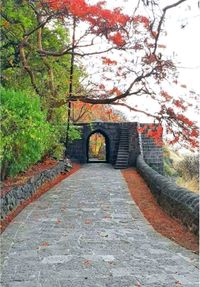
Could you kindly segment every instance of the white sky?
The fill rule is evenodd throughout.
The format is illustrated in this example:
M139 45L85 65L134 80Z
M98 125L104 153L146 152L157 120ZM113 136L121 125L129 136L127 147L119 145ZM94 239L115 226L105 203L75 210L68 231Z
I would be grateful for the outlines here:
M200 83L199 79L200 67L200 57L199 53L200 49L199 33L200 23L200 8L198 11L197 5L197 1L186 1L187 4L182 4L181 7L171 10L167 17L166 26L168 33L166 37L167 41L167 51L175 55L177 59L180 75L180 79L190 88L200 92ZM188 3L192 4L190 9L188 8ZM181 29L181 25L185 25L185 27Z

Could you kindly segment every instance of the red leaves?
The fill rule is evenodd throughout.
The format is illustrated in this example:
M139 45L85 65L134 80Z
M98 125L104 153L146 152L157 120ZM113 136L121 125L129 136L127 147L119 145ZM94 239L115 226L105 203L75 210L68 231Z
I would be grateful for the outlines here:
M146 129L146 127L145 126L137 128L138 133L143 133Z
M112 113L112 109L107 109L106 113L107 115L111 115Z
M152 138L157 145L162 145L162 139L163 129L161 125L160 124L156 125L152 124L148 124L150 125L145 125L137 129L139 133L143 133L148 137Z
M143 61L144 63L149 65L150 64L155 63L157 60L155 55L153 54L148 54L150 55L145 55L147 56L143 57Z
M65 0L61 1L57 0L46 0L42 2L49 5L48 6L53 10L57 10L65 12L67 15L68 13L66 12L69 12L78 17L82 17L86 16L89 11L88 9L89 7L84 0L75 0L77 1L69 0Z
M74 112L74 115L75 119L78 118L78 121L85 122L89 122L96 119L97 118L103 120L101 121L105 121L118 122L122 120L122 119L121 115L111 109L109 105L97 105L87 104L80 102L74 102L73 108ZM105 86L103 84L99 84L99 89L105 90ZM109 92L105 92L107 93L101 95L101 98L106 97L108 96Z
M199 134L199 131L196 129L194 129L192 130L190 135L193 137L194 137L198 138Z
M96 34L101 35L105 35L107 39L109 39L117 45L121 46L125 43L119 31L120 27L124 27L130 19L130 17L121 13L120 9L114 9L113 11L103 8L104 2L100 2L96 5L91 5L87 4L85 0L65 0L61 1L57 0L43 0L43 4L48 5L52 10L61 11L68 16L74 16L79 18L80 20L88 22L91 26L91 31ZM109 33L116 31L114 35L109 37Z
M124 46L126 43L122 36L120 32L116 32L115 34L109 37L109 38L112 42L118 46Z
M41 246L45 247L49 246L49 244L46 240L45 242L43 242L42 241Z
M170 101L172 98L171 94L170 96L166 91L162 91L161 90L160 95L165 98L166 101Z
M134 24L135 23L137 24L142 23L146 29L147 28L148 28L150 23L149 19L147 17L138 15L138 16L133 17Z
M161 125L157 125L159 126L152 128L154 129L150 129L147 133L147 137L149 137L153 138L156 144L158 145L162 145L162 139L163 129Z
M169 144L172 145L176 144L179 140L179 136L175 136L173 140L169 141Z
M193 122L187 118L187 117L182 114L177 114L176 117L178 120L182 122L191 127L193 124Z
M86 224L91 224L92 222L92 220L88 219L87 219L83 222Z
M139 207L144 216L150 223L156 231L169 238L188 249L195 251L199 250L198 241L195 235L190 232L186 232L185 227L179 222L168 215L161 208L158 204L155 198L144 181L144 179L139 175L137 171L131 168L123 169L122 173L128 185L131 194L138 207ZM171 284L169 287L173 285Z
M113 60L111 60L111 59L106 57L102 57L103 61L103 64L112 65L117 65L117 61Z
M116 87L113 88L113 89L109 91L109 93L110 95L115 94L118 96L119 96L123 93Z
M169 121L167 129L167 133L170 133L169 132L173 135L173 139L169 141L169 144L173 145L181 142L184 147L184 141L185 142L187 142L187 146L186 144L185 147L188 148L188 147L192 150L196 149L199 145L198 141L199 133L198 129L194 122L192 121L184 115L183 114L175 113L175 111L170 107L166 109L166 111L169 117ZM176 105L177 106L183 109L187 109L186 108L180 101L173 101ZM173 121L179 129L174 130L171 128L172 122Z
M84 260L83 262L84 266L89 267L92 263L92 261L90 260Z
M183 103L179 100L173 100L173 104L177 107L180 108L185 111L187 108L187 107L183 105Z
M170 117L175 117L175 113L173 109L174 108L168 107L170 108L166 108L168 109L166 110Z
M135 45L133 47L134 50L139 50L143 49L143 46L139 43L135 43Z

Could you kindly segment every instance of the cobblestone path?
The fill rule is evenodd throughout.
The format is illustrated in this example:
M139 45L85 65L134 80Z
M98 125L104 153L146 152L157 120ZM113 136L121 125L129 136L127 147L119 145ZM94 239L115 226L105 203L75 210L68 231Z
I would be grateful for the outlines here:
M108 164L87 164L77 172L50 190L46 194L23 210L9 226L1 236L2 250L2 271L1 286L8 287L58 287L105 287L116 287L153 286L158 287L189 286L193 287L198 286L198 260L197 256L158 234L153 229L143 217L129 194L127 186L119 170L115 170Z

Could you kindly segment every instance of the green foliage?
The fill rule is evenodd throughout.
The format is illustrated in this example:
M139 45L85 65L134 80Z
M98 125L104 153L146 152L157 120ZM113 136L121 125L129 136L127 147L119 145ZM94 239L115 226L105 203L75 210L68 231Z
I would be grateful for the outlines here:
M163 150L163 154L164 168L164 172L166 176L173 177L177 177L178 175L178 173L175 167L176 162L178 158L178 155L174 154L176 153L172 151L168 148L170 147L165 146Z
M60 143L56 143L50 153L51 156L57 160L60 160L64 158L64 154L65 150L64 145Z
M39 47L38 40L38 19L35 11L40 9L40 5L34 1L8 0L2 0L1 10L2 16L0 20L2 29L1 42L1 83L4 89L1 89L2 95L2 127L1 134L2 138L1 145L2 176L13 175L24 170L39 160L45 155L49 155L59 159L63 158L64 150L64 144L66 137L67 107L69 84L70 63L71 55L63 55L62 57L42 56L38 51ZM42 46L43 50L58 51L69 44L69 32L63 25L63 20L59 16L52 19L54 25L47 25L43 27L41 32L42 38ZM80 79L84 74L83 70L78 68L75 64L73 79L73 91L75 95L78 90L81 90ZM69 135L69 139L72 140L80 137L78 130L70 126ZM33 76L32 80L26 69L27 65ZM27 64L24 65L22 53L24 53ZM45 115L42 111L46 111Z
M74 126L75 125L70 125L69 130L69 140L71 141L79 139L81 139L81 135L79 130L78 127Z
M168 158L164 158L164 171L167 176L174 177L178 175L178 174L174 167L173 166L173 162L172 160Z
M11 87L17 90L25 91L29 94L33 94L38 93L42 99L41 104L43 109L47 110L48 121L54 122L54 118L57 112L63 111L62 117L66 114L64 109L59 110L59 107L67 102L67 95L69 89L70 55L64 55L61 57L41 56L38 50L38 29L37 31L38 21L34 9L39 9L39 5L33 1L25 1L3 0L1 10L3 16L1 19L2 32L1 47L2 62L1 69L1 82L4 87L9 88ZM56 17L53 20L53 25L42 27L42 45L44 50L57 51L62 50L63 46L67 46L69 42L69 32L63 25L62 18ZM82 88L80 84L80 78L84 75L84 71L75 65L73 79L73 91L76 95ZM28 42L23 47L28 66L34 77L34 86L31 80L30 75L24 67L22 57L20 53L20 44L24 41ZM23 35L30 34L25 40ZM35 32L31 33L30 32L35 30Z
M48 154L58 160L63 159L65 152L65 147L64 145L66 138L67 125L56 125L58 126L54 126L55 132L56 138L57 136L57 141L52 148ZM80 132L76 126L70 125L68 134L69 140L70 141L76 140L81 138L80 133Z
M55 130L46 120L46 115L41 111L39 97L31 97L22 92L0 88L1 96L1 144L0 148L1 166L1 171L2 179L9 175L14 176L19 172L23 171L36 162L54 145L57 140Z

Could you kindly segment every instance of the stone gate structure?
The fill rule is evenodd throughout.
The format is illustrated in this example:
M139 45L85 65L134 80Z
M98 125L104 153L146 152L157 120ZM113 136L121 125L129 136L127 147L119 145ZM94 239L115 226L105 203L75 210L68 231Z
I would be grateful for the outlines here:
M136 166L136 159L139 154L143 154L145 160L153 169L157 171L161 174L163 174L163 155L162 148L154 143L153 139L147 137L143 134L139 135L138 132L138 123L136 122L110 123L112 122L95 122L91 123L81 123L75 126L79 128L81 135L81 139L75 140L68 145L68 156L74 161L82 163L88 163L88 154L89 140L91 135L95 133L101 133L105 137L106 149L106 161L111 164L115 166L115 168L125 168L129 166Z
M142 176L146 182L159 205L171 216L182 222L188 229L198 236L199 232L199 198L198 194L178 186L168 178L163 175L163 159L162 148L154 143L153 139L145 136L145 134L138 134L138 124L133 122L119 123L99 122L95 122L91 124L80 124L76 127L80 128L81 138L70 143L68 147L68 155L72 160L84 163L88 163L88 149L90 136L95 133L100 133L105 137L106 151L106 161L111 164L116 168L125 168L129 166L135 166L137 170ZM61 173L65 173L69 168L68 161L62 160L55 167L42 171L38 174L33 176L20 186L15 186L8 191L0 193L0 209L1 211L0 218L2 226L6 226L8 217L14 210L18 212L16 208L21 206L25 206L27 200L32 198L42 184L51 180Z

